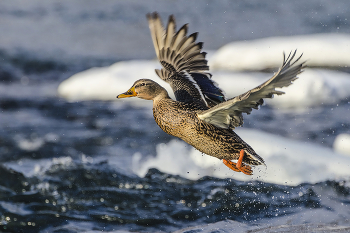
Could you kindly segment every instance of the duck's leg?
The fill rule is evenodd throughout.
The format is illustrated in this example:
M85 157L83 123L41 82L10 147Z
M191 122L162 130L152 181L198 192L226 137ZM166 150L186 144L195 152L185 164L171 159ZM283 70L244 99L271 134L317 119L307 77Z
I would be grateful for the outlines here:
M243 158L245 154L244 150L242 149L240 152L240 156L238 160L236 165L237 169L238 169L242 172L247 175L252 175L253 173L251 168L252 167L248 165L244 165L243 162L242 164Z
M233 162L228 160L223 159L223 163L229 168L236 172L241 172L241 170L240 170L236 167L236 163Z
M251 167L249 165L245 165L242 163L245 153L243 149L240 152L240 156L237 163L235 163L231 161L223 159L223 162L226 166L234 171L238 172L242 172L247 175L252 175L253 172L252 171Z

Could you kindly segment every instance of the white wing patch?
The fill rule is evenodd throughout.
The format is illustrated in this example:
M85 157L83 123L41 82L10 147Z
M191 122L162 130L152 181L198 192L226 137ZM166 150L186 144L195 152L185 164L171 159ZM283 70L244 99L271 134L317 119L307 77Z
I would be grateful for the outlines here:
M193 85L198 91L199 95L200 93L201 98L207 107L208 107L208 104L202 92L202 91L197 83L190 74L186 71L181 71L181 74L183 74L183 77L187 78Z

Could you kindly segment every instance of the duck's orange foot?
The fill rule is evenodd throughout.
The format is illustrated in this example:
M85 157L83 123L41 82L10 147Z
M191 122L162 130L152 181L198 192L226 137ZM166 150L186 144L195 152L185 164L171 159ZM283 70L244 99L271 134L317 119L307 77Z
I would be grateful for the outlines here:
M253 173L251 166L247 165L245 165L242 163L244 155L245 155L244 150L241 150L240 152L240 156L237 162L237 163L223 159L223 163L228 167L234 171L238 172L242 172L247 175L252 175Z
M227 167L236 172L242 172L237 168L236 163L233 162L228 160L223 159L223 162Z

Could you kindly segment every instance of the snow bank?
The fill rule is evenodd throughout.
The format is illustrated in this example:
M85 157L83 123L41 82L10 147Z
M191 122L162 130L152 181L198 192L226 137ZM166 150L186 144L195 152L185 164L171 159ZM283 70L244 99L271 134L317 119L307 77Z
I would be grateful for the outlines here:
M313 183L323 181L350 177L350 157L341 155L334 152L330 149L306 142L300 142L255 130L249 129L236 129L237 133L253 147L257 153L265 159L267 167L261 166L254 167L254 176L247 176L241 173L234 172L228 168L218 159L201 153L182 141L174 140L166 144L161 144L157 146L157 155L143 162L140 155L135 154L133 158L133 171L140 176L144 176L150 168L156 168L164 172L179 175L191 179L197 179L204 176L212 176L220 178L232 178L243 181L254 180L260 180L266 182L279 184L296 185L304 182Z
M350 96L350 74L342 72L322 69L306 69L303 73L299 75L299 79L293 82L294 84L286 88L281 88L282 91L286 92L286 94L280 96L276 96L276 98L266 100L267 103L275 107L284 108L305 108L313 106L317 106L323 104L332 104L337 103Z
M94 68L78 73L61 83L58 89L58 94L70 100L90 100L94 99L105 100L115 100L116 95L127 91L135 81L141 78L147 78L155 80L165 87L173 98L173 93L169 85L156 76L154 69L161 67L158 61L137 61L118 62L108 67ZM299 79L295 81L293 85L283 89L287 94L275 98L267 103L280 108L301 107L315 106L321 104L328 104L336 102L350 96L350 74L342 72L318 69L306 69L305 72L299 75ZM255 87L270 78L273 74L254 72L250 72L213 71L213 78L224 90L228 98L231 98ZM120 100L121 101L140 100L135 98Z
M144 61L134 60L132 61L118 62L108 67L97 67L77 73L61 83L58 88L58 94L61 96L70 100L115 100L117 95L128 90L136 80L143 78L150 79L156 79L164 88L167 84L158 78L154 70L161 67L158 61Z
M346 155L349 155L350 157L350 134L341 134L337 136L334 142L333 147L336 152Z
M299 54L303 53L303 60L307 60L308 66L325 67L329 67L350 66L350 35L344 34L313 34L311 35L303 35L287 37L275 37L259 39L247 41L239 41L230 43L224 46L217 51L209 62L209 65L214 69L237 70L262 70L268 68L274 68L279 67L282 63L282 52L285 50L286 54L297 49Z
M280 89L286 93L286 94L271 99L267 99L266 103L273 107L284 108L302 108L324 104L330 104L335 103L350 96L350 74L343 72L320 69L306 69L302 74L298 75L299 78L290 87ZM235 96L243 93L259 85L271 77L274 74L260 73L256 72L252 73L246 72L213 72L213 78L226 93L227 97L231 98Z

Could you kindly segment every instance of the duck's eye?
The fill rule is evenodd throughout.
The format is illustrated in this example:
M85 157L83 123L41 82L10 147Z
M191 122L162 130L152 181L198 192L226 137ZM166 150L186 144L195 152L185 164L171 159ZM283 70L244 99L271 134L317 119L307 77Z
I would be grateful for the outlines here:
M147 84L145 83L141 83L140 86L145 86Z

